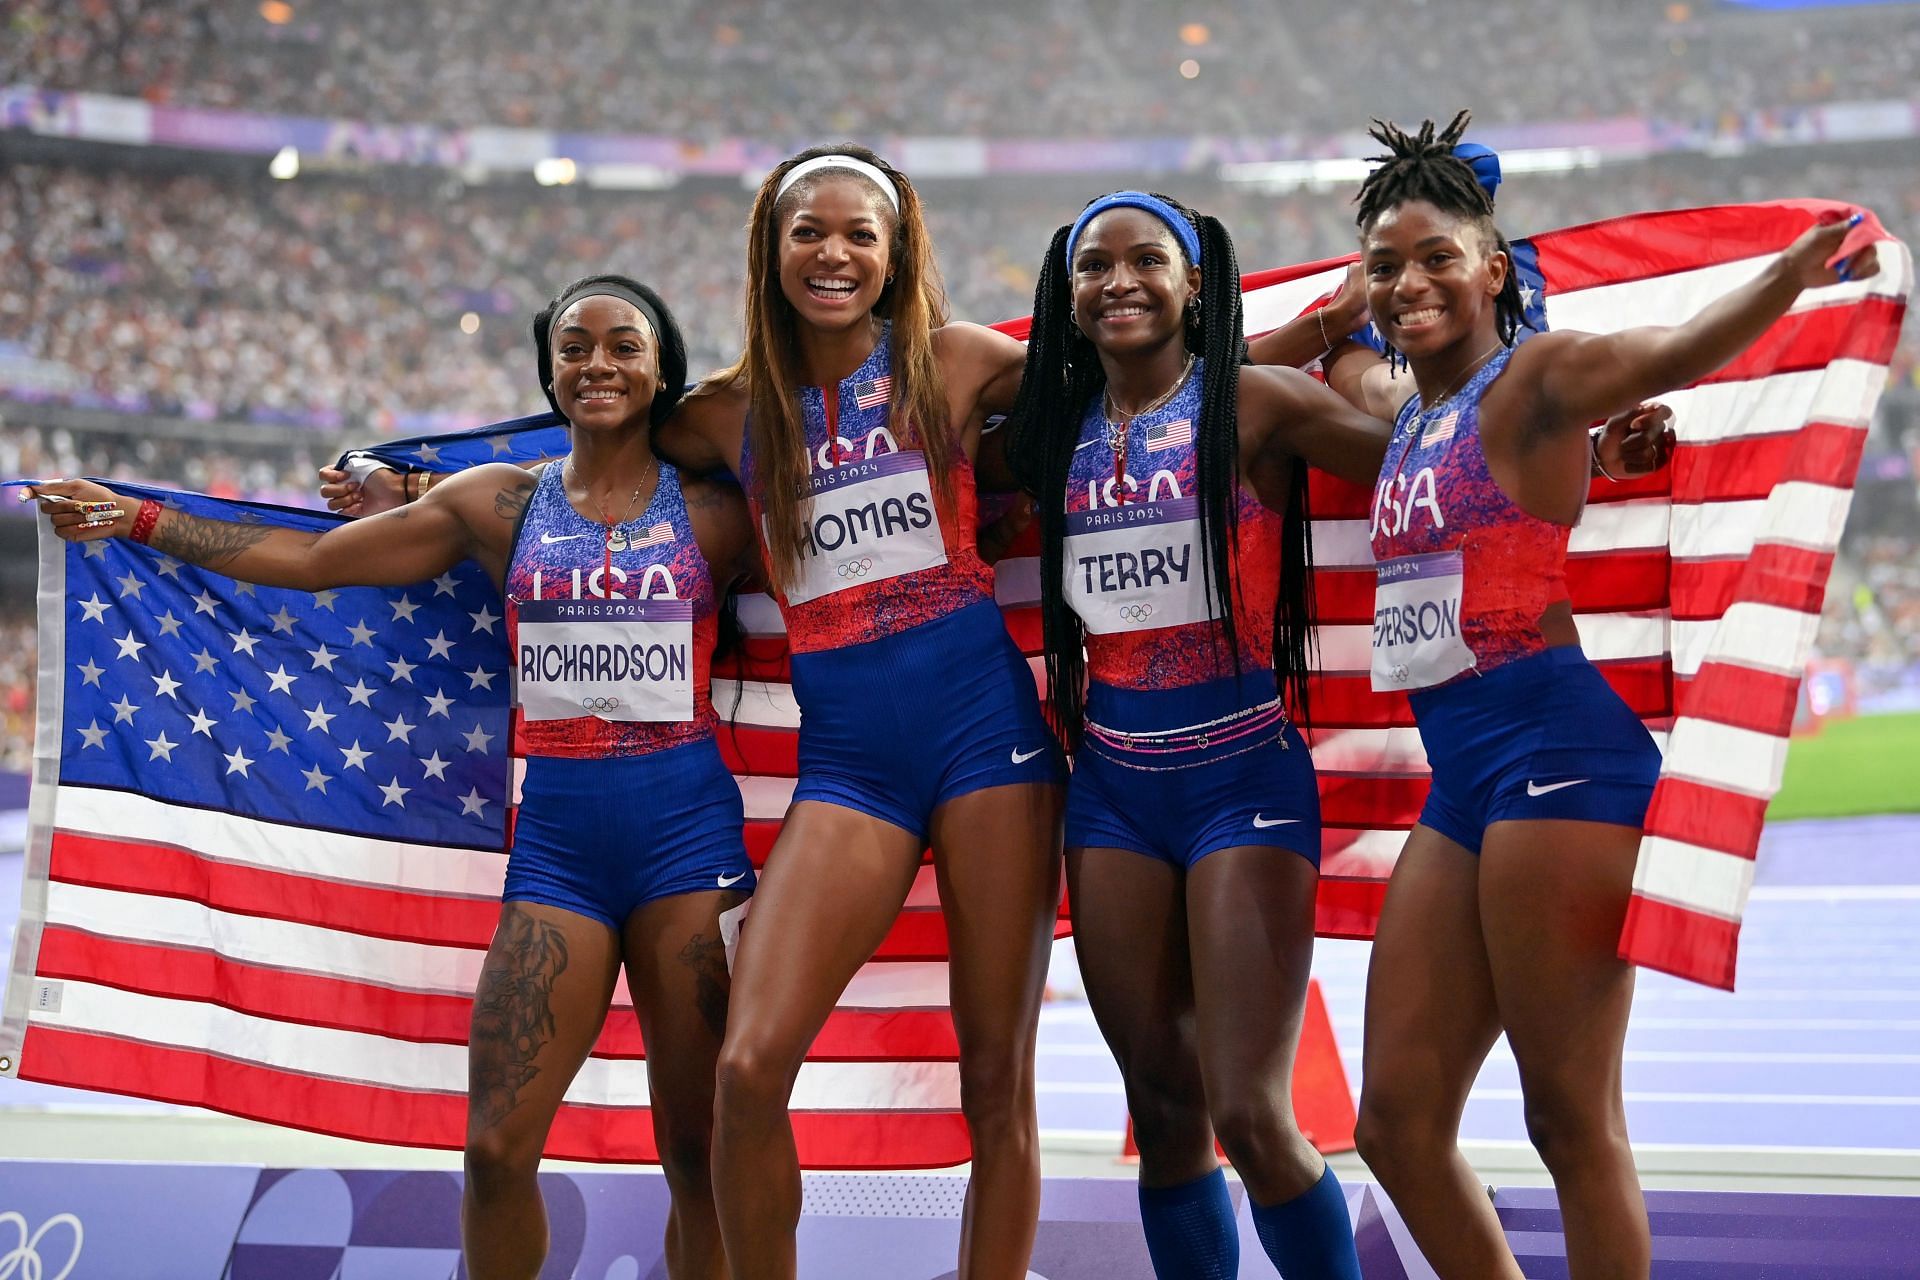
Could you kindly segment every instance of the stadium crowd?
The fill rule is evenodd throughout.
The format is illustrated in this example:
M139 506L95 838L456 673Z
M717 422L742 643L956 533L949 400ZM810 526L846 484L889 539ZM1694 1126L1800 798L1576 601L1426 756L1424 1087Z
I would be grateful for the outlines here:
M1718 0L1625 0L1605 5L1545 5L1516 0L1210 5L1190 12L1153 0L976 0L960 10L940 0L905 0L878 10L827 0L668 0L636 6L569 0L543 5L406 6L379 0L330 0L325 6L249 0L14 0L0 40L0 83L126 94L160 103L387 121L801 141L835 133L1036 136L1219 134L1245 136L1347 130L1373 114L1418 118L1471 98L1489 123L1645 115L1710 127L1724 112L1909 94L1920 66L1920 24L1886 20L1886 6L1854 12L1778 15ZM1394 21L1417 26L1418 39L1382 37Z
M542 408L524 364L525 319L561 282L596 269L628 270L655 283L687 320L692 369L707 371L737 353L747 194L729 183L661 194L464 186L443 178L274 182L261 176L133 173L16 163L0 175L0 394L17 403L55 403L177 418L304 425L335 435L410 434L476 424ZM1812 192L1851 197L1877 210L1893 232L1912 242L1920 228L1920 172L1909 149L1871 157L1856 150L1848 159L1799 167L1783 179L1774 165L1671 163L1511 179L1502 192L1501 222L1515 234L1632 211ZM926 195L955 316L988 322L1027 312L1041 248L1101 180L931 185ZM1354 232L1344 190L1267 195L1248 187L1194 181L1164 184L1232 226L1247 270L1350 252ZM1916 360L1910 340L1897 375L1911 381Z

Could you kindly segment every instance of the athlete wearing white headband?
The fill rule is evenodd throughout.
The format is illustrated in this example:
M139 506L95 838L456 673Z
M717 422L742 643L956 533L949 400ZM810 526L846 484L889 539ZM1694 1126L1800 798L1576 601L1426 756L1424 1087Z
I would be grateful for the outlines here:
M897 215L900 209L900 200L894 184L880 168L858 158L841 153L816 157L796 165L784 175L776 191L776 199L781 197L801 179L813 173L828 169L850 170L867 178L877 186L887 198Z

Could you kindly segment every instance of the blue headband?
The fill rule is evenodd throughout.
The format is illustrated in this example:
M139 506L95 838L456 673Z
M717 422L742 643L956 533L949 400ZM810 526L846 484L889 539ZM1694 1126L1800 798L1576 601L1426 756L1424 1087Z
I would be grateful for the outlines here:
M1099 197L1083 211L1071 228L1066 246L1067 263L1071 264L1078 241L1086 226L1099 214L1115 208L1135 208L1152 214L1164 222L1179 242L1190 265L1199 266L1201 258L1200 240L1191 223L1166 201L1147 193L1133 190L1123 190Z
M1468 163L1474 174L1476 182L1492 200L1503 177L1498 153L1480 143L1463 142L1453 147L1454 156Z

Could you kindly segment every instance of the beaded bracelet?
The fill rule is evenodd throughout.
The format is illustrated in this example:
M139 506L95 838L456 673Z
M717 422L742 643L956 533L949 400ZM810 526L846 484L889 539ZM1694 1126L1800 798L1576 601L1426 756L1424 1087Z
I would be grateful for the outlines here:
M132 541L142 544L147 544L158 522L162 509L161 505L158 501L149 499L141 502L132 527L128 535Z

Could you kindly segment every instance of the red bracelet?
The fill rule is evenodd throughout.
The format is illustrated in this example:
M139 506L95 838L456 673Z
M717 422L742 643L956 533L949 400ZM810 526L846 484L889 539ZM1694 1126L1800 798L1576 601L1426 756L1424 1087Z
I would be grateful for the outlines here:
M136 543L147 544L156 526L162 510L161 504L155 500L143 500L138 509L135 520L128 536Z

